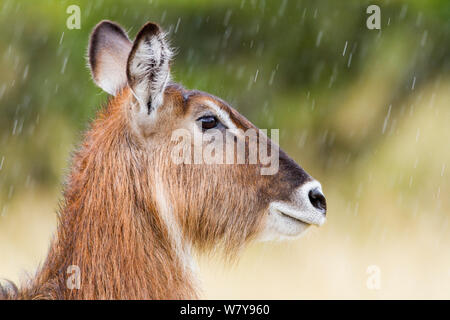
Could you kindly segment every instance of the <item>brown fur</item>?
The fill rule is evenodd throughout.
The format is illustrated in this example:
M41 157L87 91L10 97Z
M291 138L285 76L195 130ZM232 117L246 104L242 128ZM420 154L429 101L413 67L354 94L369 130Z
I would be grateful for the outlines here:
M222 246L226 256L234 255L243 245L256 236L262 228L269 203L276 200L287 200L292 190L311 178L280 149L280 168L277 174L268 177L260 174L260 164L226 165L176 165L169 160L170 152L175 142L170 140L173 130L188 126L205 108L205 99L213 102L228 113L232 121L241 129L255 128L250 122L223 101L206 93L186 90L178 85L172 84L165 89L163 105L158 108L158 120L149 127L134 119L136 102L128 85L110 100L106 109L100 112L73 159L72 167L64 189L64 199L60 209L57 232L52 242L47 258L34 277L18 289L7 290L0 286L0 298L7 299L189 299L198 297L194 274L184 258L191 256L190 247L203 252ZM67 267L77 265L81 271L81 289L68 289L66 283L69 276ZM161 204L160 194L165 196L166 203ZM167 223L167 215L174 219Z

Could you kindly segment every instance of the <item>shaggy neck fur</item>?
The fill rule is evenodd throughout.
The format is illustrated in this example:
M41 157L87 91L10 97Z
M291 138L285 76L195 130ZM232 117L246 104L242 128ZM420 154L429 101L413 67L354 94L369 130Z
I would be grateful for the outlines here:
M156 184L145 164L149 163L147 154L133 135L128 124L124 103L128 105L130 95L128 90L124 90L120 95L112 100L106 110L102 112L86 135L84 143L74 157L72 170L65 187L64 202L60 211L57 234L52 244L48 257L35 278L22 290L16 294L16 298L69 299L187 299L196 298L192 271L187 265L186 259L190 259L189 249L181 244L179 228L166 225L169 212L158 212L166 205L161 205ZM69 276L66 269L72 265L79 266L81 273L81 289L68 289L66 284Z

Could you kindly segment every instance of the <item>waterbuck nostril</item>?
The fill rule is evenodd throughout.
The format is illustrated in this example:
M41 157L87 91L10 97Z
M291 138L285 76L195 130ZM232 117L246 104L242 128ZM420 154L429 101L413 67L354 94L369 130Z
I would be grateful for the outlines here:
M319 188L315 188L311 190L310 190L308 194L311 204L316 208L326 214L326 200L323 194L320 190Z

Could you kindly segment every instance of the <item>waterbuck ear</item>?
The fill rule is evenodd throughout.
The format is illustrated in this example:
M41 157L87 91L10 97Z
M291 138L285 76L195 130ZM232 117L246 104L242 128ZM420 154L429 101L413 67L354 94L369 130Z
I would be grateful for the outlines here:
M170 78L170 67L169 65L172 54L169 44L166 42L164 34L158 25L153 23L147 23L142 28L137 35L128 58L127 67L127 73L128 83L140 105L140 110L145 110L149 114L154 110L161 106L163 102L165 88Z
M127 85L126 69L128 56L131 50L132 45L125 31L117 24L110 21L104 20L99 23L94 29L91 34L89 47L88 51L90 67L94 81L98 86L111 95L115 95L119 90Z

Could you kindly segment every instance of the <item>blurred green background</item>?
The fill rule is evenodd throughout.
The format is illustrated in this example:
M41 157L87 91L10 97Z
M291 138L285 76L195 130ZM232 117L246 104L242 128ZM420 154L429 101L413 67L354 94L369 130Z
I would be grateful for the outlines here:
M201 0L167 1L1 1L0 6L0 251L0 276L16 280L23 278L23 270L33 271L45 255L56 221L55 213L64 176L69 166L70 153L80 141L82 133L101 105L107 101L107 95L93 84L85 61L89 32L102 19L117 20L133 37L146 21L158 22L169 34L177 53L172 69L174 79L187 87L206 91L225 99L260 128L280 128L280 146L322 184L329 206L328 222L322 228L312 230L300 240L291 242L255 244L243 252L241 262L232 266L223 266L220 260L200 259L200 272L206 298L450 298L450 178L450 4L447 0L409 1L304 1ZM366 9L372 3L381 7L381 30L368 30ZM81 30L68 30L66 7L78 4L81 10ZM377 290L366 284L373 275L371 265L379 271L380 286Z

